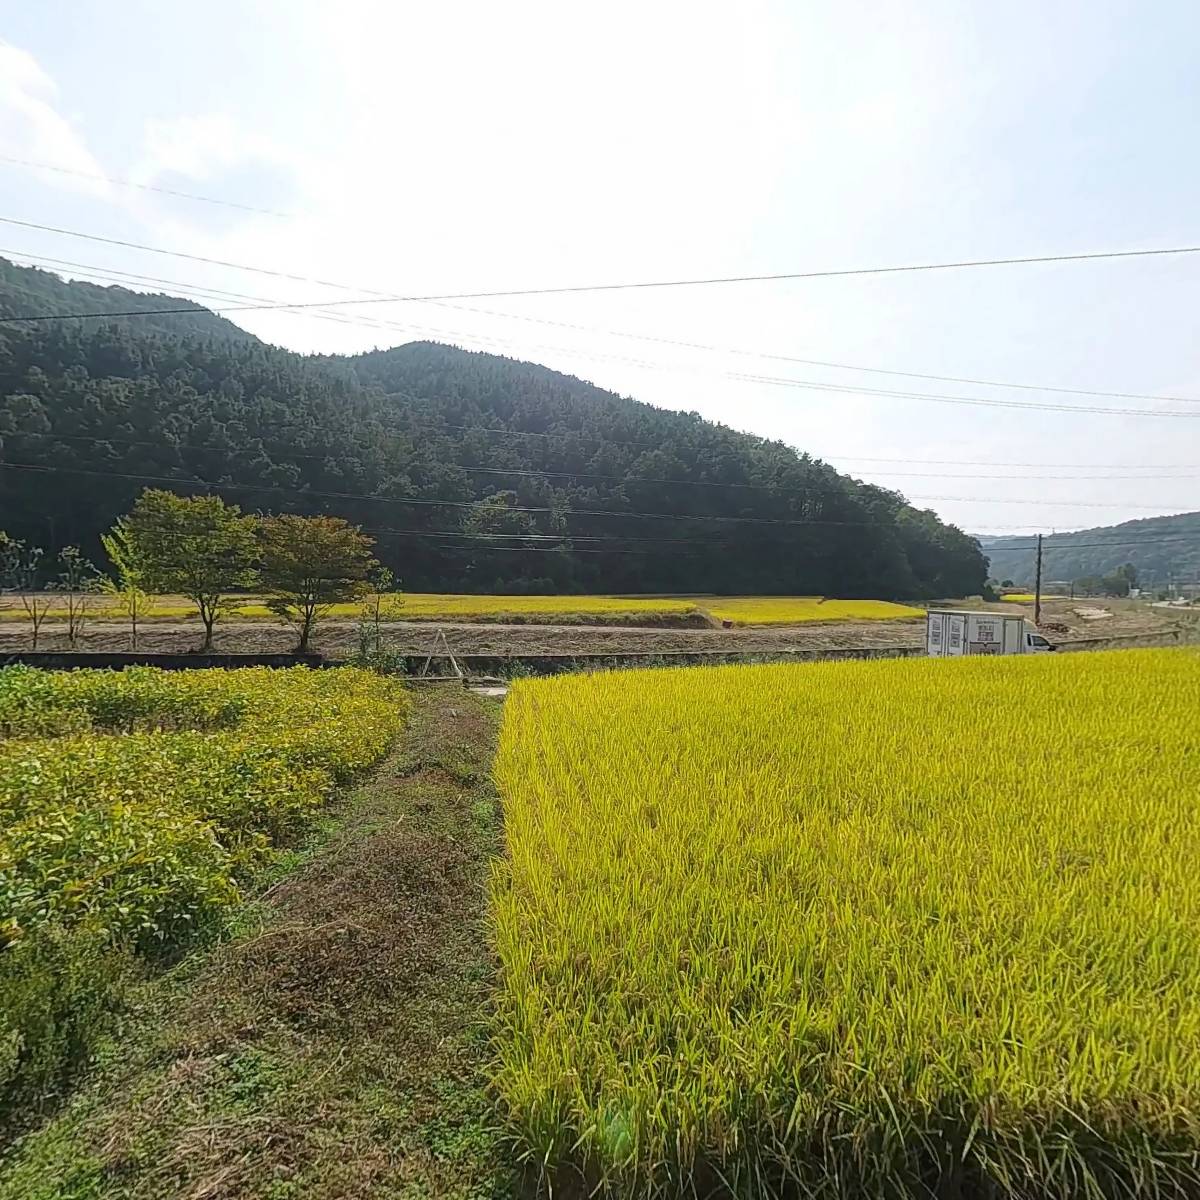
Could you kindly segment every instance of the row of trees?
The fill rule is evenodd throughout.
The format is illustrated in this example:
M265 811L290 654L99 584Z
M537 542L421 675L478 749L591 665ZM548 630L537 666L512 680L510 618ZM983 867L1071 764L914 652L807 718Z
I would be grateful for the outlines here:
M1132 589L1137 587L1139 576L1136 567L1131 563L1124 563L1109 575L1099 575L1091 574L1082 576L1073 580L1072 591L1085 596L1112 596L1123 597L1128 595Z
M235 603L235 593L261 588L271 611L293 625L298 633L297 653L307 652L315 625L333 605L376 592L374 612L378 619L383 593L391 588L391 573L382 572L372 554L373 540L341 517L284 515L250 516L214 495L183 496L161 489L145 489L130 513L119 518L102 540L113 574L104 576L74 547L67 547L58 554L59 574L48 581L42 568L43 550L0 534L0 586L18 596L31 624L34 649L48 610L60 597L65 605L70 643L76 643L94 599L103 592L115 598L130 625L132 647L137 647L138 627L153 593L170 593L184 596L196 604L204 632L202 651L212 647L215 622Z

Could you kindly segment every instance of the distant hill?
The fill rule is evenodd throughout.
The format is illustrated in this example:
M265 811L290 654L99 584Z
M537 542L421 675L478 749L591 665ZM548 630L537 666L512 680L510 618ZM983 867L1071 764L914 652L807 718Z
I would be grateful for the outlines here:
M48 271L17 265L0 257L0 317L35 315L54 315L95 311L107 313L185 307L192 311L185 313L167 313L160 317L109 318L131 327L135 320L141 335L156 333L171 336L213 336L238 341L258 341L253 335L192 301L168 295L137 292L117 286L105 286L79 281L67 281ZM82 321L76 325L95 328L98 322Z
M1044 580L1073 580L1088 576L1107 576L1127 561L1135 565L1143 585L1165 585L1169 578L1179 582L1200 580L1200 511L1133 521L1044 537ZM1029 549L1032 539L1026 535L1013 537L982 537L978 539L990 561L990 573L995 580L1011 579L1018 585L1034 583L1034 553ZM1009 549L1016 543L1022 549Z
M429 342L353 356L301 356L270 346L195 305L179 315L0 325L0 529L48 548L77 543L99 560L98 537L147 485L218 492L248 510L336 513L359 523L376 537L378 555L411 590L788 593L903 599L978 593L987 570L976 540L895 492L860 483L780 442L743 434L690 413L659 409L538 365ZM182 306L188 302L62 280L0 261L0 314L67 313Z

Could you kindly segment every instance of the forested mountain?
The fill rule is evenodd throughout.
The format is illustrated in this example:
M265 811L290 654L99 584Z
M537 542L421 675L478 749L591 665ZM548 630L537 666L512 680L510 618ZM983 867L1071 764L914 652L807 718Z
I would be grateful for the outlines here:
M790 592L906 598L977 593L985 583L986 563L975 540L887 490L858 483L786 445L729 430L692 414L661 410L542 367L438 344L418 343L352 357L304 357L269 346L200 309L184 316L0 325L0 529L51 548L74 542L98 557L97 537L148 483L183 491L210 488L250 510L336 513L363 524L378 540L378 552L406 588L489 591ZM59 281L43 272L5 265L0 281L0 314L92 310L101 292L110 311L150 306L144 295Z
M1169 580L1188 582L1200 580L1200 511L1128 521L1124 523L1044 537L1044 580L1068 581L1089 577L1109 576L1124 563L1131 563L1137 568L1139 581L1145 586L1165 586ZM986 537L979 540L990 560L990 574L997 579L1011 579L1018 584L1033 584L1035 568L1030 536Z
M134 310L187 308L194 311L186 313L167 312L162 316L140 316L136 318L143 333L158 333L173 337L192 335L213 336L242 341L257 341L253 336L231 322L188 300L163 294L138 293L116 286L104 286L78 281L68 282L51 272L18 266L0 257L0 318L30 315L72 314L82 312L114 313ZM85 328L96 328L100 321L79 321L74 323Z

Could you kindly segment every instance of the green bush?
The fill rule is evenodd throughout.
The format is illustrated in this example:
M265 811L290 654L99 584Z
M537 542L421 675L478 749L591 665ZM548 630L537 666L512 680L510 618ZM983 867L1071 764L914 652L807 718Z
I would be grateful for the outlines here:
M168 673L145 668L122 672L83 671L55 674L10 667L0 671L0 1000L5 1001L0 1032L0 1099L49 1079L53 1061L65 1066L78 1057L75 1045L105 1008L110 978L94 947L157 956L183 945L240 900L243 881L342 784L383 756L404 721L409 700L397 683L359 670L259 669Z
M12 1117L43 1107L74 1070L84 1064L98 1028L111 1010L133 966L130 956L98 935L48 926L0 954L0 1099L4 1099L0 1114Z

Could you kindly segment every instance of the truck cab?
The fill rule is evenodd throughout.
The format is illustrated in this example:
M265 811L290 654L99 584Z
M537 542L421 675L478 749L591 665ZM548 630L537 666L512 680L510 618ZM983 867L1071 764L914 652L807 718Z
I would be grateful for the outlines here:
M1027 628L1025 632L1025 652L1032 653L1054 652L1057 648L1047 638L1033 629Z

